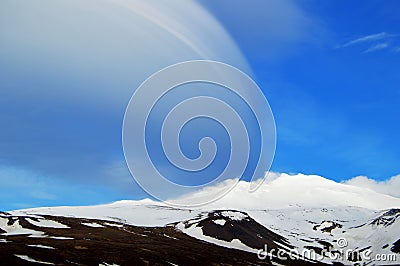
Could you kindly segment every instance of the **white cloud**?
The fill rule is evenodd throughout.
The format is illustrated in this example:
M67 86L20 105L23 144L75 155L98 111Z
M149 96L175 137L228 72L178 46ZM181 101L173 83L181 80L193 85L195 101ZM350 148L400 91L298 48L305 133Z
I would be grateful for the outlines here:
M364 36L350 41L342 45L341 47L345 47L361 43L375 41L380 40L394 36L395 35L388 34L385 32L380 32L382 33L373 34Z
M171 64L183 61L197 59L210 59L229 63L249 72L250 69L240 50L223 26L206 10L194 1L131 1L127 0L97 1L95 5L90 2L78 1L74 2L64 1L41 0L40 4L22 1L0 2L1 18L0 31L3 39L8 41L1 43L0 60L9 66L9 72L18 69L18 75L27 77L16 82L10 79L15 76L8 73L0 73L2 81L14 84L12 89L1 87L15 97L30 97L30 101L34 100L44 104L47 98L52 103L56 100L89 105L101 110L120 111L124 109L134 89L153 73ZM25 96L26 83L36 93ZM41 65L40 69L32 69L33 65ZM56 76L48 77L50 72ZM24 60L18 59L24 54ZM34 94L41 97L33 98Z
M311 208L334 207L340 207L351 206L378 210L383 209L396 208L400 206L400 198L386 195L390 193L395 194L397 186L397 195L400 196L399 190L400 186L400 175L392 181L388 181L393 187L391 191L383 190L379 193L370 188L347 183L341 183L333 181L317 175L291 174L279 173L269 173L266 181L254 192L250 192L250 184L246 181L239 181L235 187L220 199L209 204L215 209L233 208L248 209L278 209L292 207L307 207ZM171 201L173 203L191 202L200 199L210 199L231 185L237 180L226 180L218 185L210 186Z
M340 45L336 48L344 48L357 45L358 46L365 47L363 52L361 53L368 53L389 48L392 46L390 42L389 43L389 39L395 39L399 37L400 35L398 34L389 34L385 32L379 32L381 33L372 34L360 37L347 42L342 45ZM400 51L400 47L396 47L392 50L396 53Z
M389 47L389 44L387 43L379 43L371 46L362 53L368 53L379 50L384 49Z
M369 178L365 176L358 176L344 182L342 183L346 184L360 187L364 188L368 188L377 192L384 194L390 195L396 197L400 197L400 174L395 176L394 176L387 180L383 181L377 181Z
M0 1L1 18L0 29L0 60L5 67L0 73L0 105L5 111L0 113L0 147L0 157L7 158L7 164L22 165L61 179L74 181L86 185L90 183L96 186L100 177L112 174L100 172L105 164L112 164L112 154L121 154L121 147L119 142L122 118L127 104L135 89L153 73L171 64L192 59L211 59L231 64L250 74L251 70L237 45L218 21L195 1L132 1L128 0L100 1L66 1L39 0L40 4L18 0L14 1ZM119 175L112 181L125 192L133 186L125 185L133 181L122 167L111 166ZM26 103L35 107L35 116L19 110L27 108ZM31 136L18 137L28 130L35 133ZM66 140L74 137L73 146ZM73 105L74 112L66 111ZM42 138L33 140L35 135ZM25 121L20 124L13 121ZM58 127L59 123L67 125Z
M298 50L300 43L315 44L319 44L325 40L324 35L325 30L323 25L318 19L308 12L296 1L282 1L276 0L264 1L262 0L242 1L220 0L218 1L200 1L207 9L211 11L226 28L241 47L246 47L243 51L248 57L255 61L259 60L264 64L273 60L280 60L285 57Z

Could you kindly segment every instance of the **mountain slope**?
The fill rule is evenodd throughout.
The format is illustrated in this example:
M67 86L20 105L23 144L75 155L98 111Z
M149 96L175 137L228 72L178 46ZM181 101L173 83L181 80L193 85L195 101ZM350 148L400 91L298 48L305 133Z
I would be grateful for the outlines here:
M256 255L236 249L218 246L189 236L177 229L173 225L162 227L141 227L124 224L124 223L93 219L75 218L42 215L16 216L3 212L0 216L0 225L3 232L0 236L0 264L5 265L29 265L36 264L59 265L186 265L271 265L269 260L259 260ZM308 265L308 262L298 261L287 261L287 265Z
M19 236L23 233L35 234L30 230L41 231L30 223L29 216L58 221L72 228L63 230L74 239L77 230L87 221L104 226L92 229L87 226L83 227L87 230L98 230L106 242L118 237L118 233L112 234L106 223L118 224L122 228L126 228L138 234L125 233L140 243L152 246L147 252L159 252L167 255L159 257L155 262L163 264L168 260L173 263L172 256L196 258L202 261L220 263L231 263L211 252L200 252L195 255L180 246L201 245L201 249L224 249L221 254L235 260L234 264L262 264L277 263L283 265L315 265L316 261L320 263L349 265L357 262L378 265L399 265L400 227L400 199L377 193L371 190L334 182L321 177L300 175L292 176L282 174L275 179L262 185L255 193L248 193L248 183L240 182L230 193L220 200L207 205L191 209L172 207L151 200L131 201L121 201L109 204L93 206L40 208L13 211L8 214L3 213L0 220L0 243L6 247L10 247L10 239ZM139 239L142 230L148 230L172 236L168 241L162 235L159 239L147 237L148 242ZM211 187L185 197L204 197L218 187ZM183 249L179 254L163 250L164 245L160 241L174 247ZM133 248L141 250L142 245L138 244ZM146 256L135 252L136 258ZM10 230L19 234L10 236ZM376 257L385 254L385 260ZM179 263L186 265L189 261ZM210 261L205 260L210 256Z

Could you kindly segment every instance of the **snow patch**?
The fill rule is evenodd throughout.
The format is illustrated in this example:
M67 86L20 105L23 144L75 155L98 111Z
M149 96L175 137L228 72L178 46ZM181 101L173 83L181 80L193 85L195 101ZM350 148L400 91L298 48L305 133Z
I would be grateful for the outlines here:
M26 246L33 247L41 248L48 249L56 249L53 247L48 246L37 244L39 245L28 245Z
M53 236L48 237L50 238L60 240L72 240L75 238L67 237Z
M89 227L96 228L104 228L104 226L97 223L88 223L82 222L81 224Z
M165 237L170 238L175 240L179 240L177 238L164 234L163 234Z
M214 223L220 225L220 226L224 226L226 222L226 221L222 219L217 219L219 220L213 220Z
M71 228L68 226L63 224L52 220L46 219L38 219L38 221L33 220L29 218L26 218L26 222L27 221L33 225L37 226L38 227L51 228L66 229Z
M117 227L120 228L124 226L121 224L117 224L105 222L104 225L113 227Z
M177 229L183 232L188 235L198 239L203 240L210 243L229 248L237 249L253 253L257 253L259 251L244 244L238 239L234 239L230 242L217 239L203 234L202 228L194 226L187 228L186 229L184 223L180 223L177 225Z
M39 261L38 261L34 259L29 257L30 256L24 255L19 255L15 254L15 256L23 260L30 262L41 264L51 265L55 265L54 263Z
M8 223L8 219L2 218L0 218L0 227L3 231L7 232L5 233L0 234L5 236L16 235L34 235L41 236L45 234L42 232L24 228L20 225L19 220L15 220L10 226Z
M220 213L223 215L223 216L228 218L232 220L240 221L248 217L246 214L240 212L228 211L224 211Z

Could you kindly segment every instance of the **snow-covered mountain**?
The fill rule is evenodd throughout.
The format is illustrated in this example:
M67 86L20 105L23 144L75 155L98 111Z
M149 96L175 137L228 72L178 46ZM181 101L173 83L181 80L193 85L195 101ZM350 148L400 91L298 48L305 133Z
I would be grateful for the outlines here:
M54 249L32 249L36 245L59 249L61 240L72 245L93 248L93 240L88 243L84 236L89 233L98 236L103 242L117 237L130 238L143 242L144 251L137 245L131 248L138 248L144 252L135 254L143 259L137 263L183 264L195 263L184 258L197 258L204 262L223 264L268 264L295 265L338 264L351 265L357 263L377 265L400 265L400 199L355 186L338 183L318 176L274 174L272 181L266 182L254 193L248 193L249 183L241 181L226 197L207 205L190 209L171 207L163 203L150 200L130 201L120 201L104 205L73 207L57 207L20 210L0 214L0 250L16 250L7 254L20 262L28 259L40 261L40 254L55 253ZM203 252L193 255L193 250L188 250L175 254L161 249L166 243L181 248L190 245L201 245ZM129 260L124 260L120 257L100 257L96 263L115 263L121 265L134 260L133 256L128 256ZM186 197L205 197L221 187L210 187ZM29 239L29 249L18 250L13 244L16 240L24 243ZM59 260L55 261L46 256L44 262L60 263L65 254L59 254ZM218 255L208 249L218 250L228 258ZM153 252L161 252L164 256L156 256L151 260ZM229 185L232 180L218 186ZM85 253L86 249L73 250ZM94 261L83 261L85 265ZM57 237L74 239L57 239Z

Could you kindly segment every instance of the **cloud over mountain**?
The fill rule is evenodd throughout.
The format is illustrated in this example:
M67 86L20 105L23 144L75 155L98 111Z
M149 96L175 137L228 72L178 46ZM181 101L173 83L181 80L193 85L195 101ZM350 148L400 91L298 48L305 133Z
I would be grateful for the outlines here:
M387 180L381 181L377 181L369 178L365 176L358 176L344 182L344 184L346 184L360 187L364 188L368 188L379 193L381 193L389 195L396 197L400 197L400 174L395 176L394 176Z
M400 175L388 181L387 185L378 184L374 186L366 186L367 182L355 182L339 183L317 175L294 174L278 173L269 173L266 181L254 192L249 192L250 184L246 181L239 181L237 185L228 193L220 199L210 204L215 208L228 208L257 209L268 208L273 209L300 206L308 207L318 205L327 207L332 206L347 206L351 205L357 207L371 209L386 209L400 206L400 198L393 197L400 195L395 193L396 187L399 192ZM223 190L224 186L229 187L231 183L237 181L233 179L221 183L215 186L210 186L172 201L178 203L192 202L190 200L202 198L206 199ZM389 190L390 186L394 188Z

